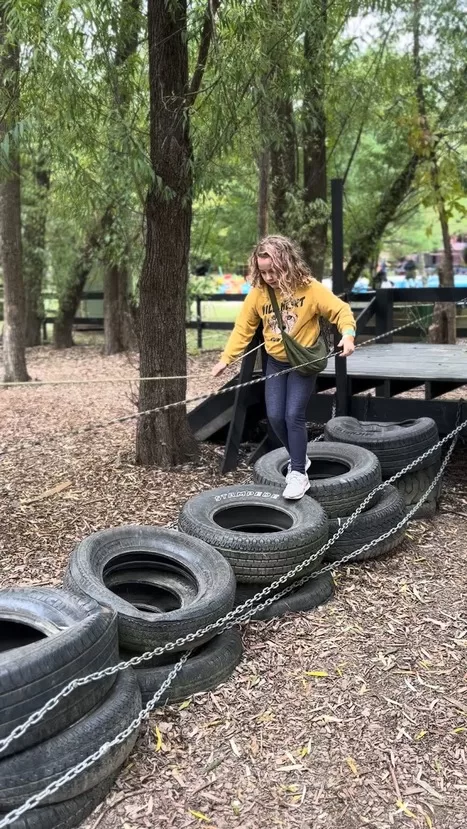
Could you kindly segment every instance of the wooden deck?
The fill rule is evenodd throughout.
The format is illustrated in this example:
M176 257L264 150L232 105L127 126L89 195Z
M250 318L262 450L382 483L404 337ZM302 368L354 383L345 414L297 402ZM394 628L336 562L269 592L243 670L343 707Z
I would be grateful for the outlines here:
M357 349L355 353L347 361L347 373L349 378L367 378L381 381L387 379L410 380L419 380L421 385L427 381L438 381L456 383L460 385L467 384L467 344L449 345L440 345L420 343L393 343L389 344L377 344ZM323 376L335 376L334 360L339 358L331 358Z

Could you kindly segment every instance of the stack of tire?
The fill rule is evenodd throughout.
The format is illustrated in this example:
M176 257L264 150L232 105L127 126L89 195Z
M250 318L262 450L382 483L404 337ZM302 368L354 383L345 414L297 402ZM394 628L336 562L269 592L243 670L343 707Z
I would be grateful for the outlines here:
M64 591L47 588L24 587L0 590L0 741L5 738L73 680L114 665L118 660L117 622L115 613L91 600L81 599ZM129 725L141 709L141 697L135 672L127 670L78 687L0 752L0 818L52 783ZM43 800L41 804L14 822L14 829L69 829L80 824L108 793L120 768L133 747L138 734L135 730L124 742L110 750L105 756Z
M398 422L372 422L360 421L352 417L338 417L329 421L325 428L325 440L353 445L370 450L379 458L383 480L387 480L436 444L439 439L438 430L434 420L426 417ZM394 485L402 497L407 512L417 503L432 483L439 470L441 461L441 452L439 448L414 466L414 469L397 480ZM436 512L441 493L441 481L439 481L426 500L415 514L414 518L431 517Z
M231 566L223 556L206 543L173 530L148 526L127 525L94 533L79 543L72 553L65 576L65 585L69 590L110 607L117 617L120 658L126 660L174 642L215 622L233 608L235 599L235 579ZM175 702L184 700L192 694L214 688L230 676L242 656L242 643L239 629L233 628L218 635L214 629L193 643L177 645L161 655L143 661L134 668L144 703L153 697L183 652L190 650L190 656L159 702Z
M295 502L285 501L276 486L234 485L204 492L188 500L182 508L179 518L179 530L214 547L232 566L237 582L235 604L241 604L313 555L312 563L297 574L296 581L320 568L323 556L318 552L328 539L329 523L324 510L315 500L308 498ZM253 618L264 620L279 617L289 612L310 610L328 600L334 594L334 585L330 573L326 572L291 591L257 612ZM270 595L272 597L294 581L275 588Z
M307 472L311 485L307 494L321 505L329 520L329 534L331 538L341 526L344 519L351 515L368 495L382 482L382 470L377 456L367 448L343 443L313 442L307 445L307 454L310 464ZM345 556L355 553L363 546L373 541L397 524L405 515L404 502L396 488L389 485L371 499L366 508L353 522L325 553L325 561L338 562ZM279 449L268 453L257 460L254 469L254 479L259 483L283 488L289 457L286 449ZM404 536L404 529L400 529L388 538L354 556L353 561L360 561L381 556L395 549L401 542Z

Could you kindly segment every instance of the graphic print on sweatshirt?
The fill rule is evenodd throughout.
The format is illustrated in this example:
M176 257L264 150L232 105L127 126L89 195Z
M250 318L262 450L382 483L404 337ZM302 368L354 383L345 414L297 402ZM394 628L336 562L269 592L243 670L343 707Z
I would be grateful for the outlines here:
M281 303L281 317L286 333L291 334L299 315L291 309L303 307L305 297L300 298ZM262 309L263 313L263 323L265 328L269 328L274 335L279 335L281 332L274 312L271 304L265 304Z

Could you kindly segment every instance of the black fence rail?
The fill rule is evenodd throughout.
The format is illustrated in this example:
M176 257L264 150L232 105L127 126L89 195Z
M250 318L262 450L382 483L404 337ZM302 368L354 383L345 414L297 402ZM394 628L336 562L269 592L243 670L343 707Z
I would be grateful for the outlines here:
M347 297L358 323L357 332L359 337L380 335L392 328L410 321L407 316L407 305L415 306L417 311L413 313L413 324L405 328L398 339L406 340L410 338L421 339L428 327L430 306L437 302L459 302L467 297L467 289L459 288L405 288L401 289L382 289L364 294L360 293L349 293ZM208 302L222 303L241 302L245 299L245 294L211 294L194 298L195 319L186 320L186 328L197 332L197 347L201 350L203 346L203 334L207 331L230 331L234 325L233 321L207 320L203 318L203 309ZM104 331L104 316L88 316L79 315L73 319L73 330ZM459 306L457 314L457 337L462 338L467 337L467 305L464 311ZM47 327L55 322L56 316L52 311L48 311L42 321L42 342L48 343ZM83 294L82 301L93 300L103 300L103 291L90 291ZM3 321L3 300L0 296L0 321ZM46 294L43 299L55 299L55 294ZM386 338L381 342L392 342L394 338Z

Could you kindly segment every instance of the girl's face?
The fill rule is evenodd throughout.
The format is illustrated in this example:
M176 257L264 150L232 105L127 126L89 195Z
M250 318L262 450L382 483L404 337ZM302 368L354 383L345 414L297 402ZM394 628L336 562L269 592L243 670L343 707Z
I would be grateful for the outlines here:
M258 268L261 273L262 278L266 284L274 288L278 287L279 283L278 278L273 268L272 260L268 257L260 257L258 256L257 260Z

